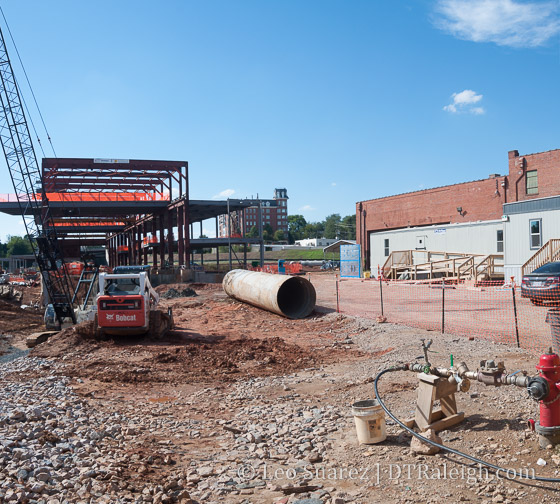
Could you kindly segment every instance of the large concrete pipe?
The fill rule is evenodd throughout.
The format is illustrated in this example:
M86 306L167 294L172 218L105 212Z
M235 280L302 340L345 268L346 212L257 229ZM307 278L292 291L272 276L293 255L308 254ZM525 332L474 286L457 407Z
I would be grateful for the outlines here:
M236 269L227 273L223 280L223 289L231 297L236 299L273 312L291 319L298 319L306 317L313 311L316 301L316 293L312 284L307 280L301 277L280 275Z

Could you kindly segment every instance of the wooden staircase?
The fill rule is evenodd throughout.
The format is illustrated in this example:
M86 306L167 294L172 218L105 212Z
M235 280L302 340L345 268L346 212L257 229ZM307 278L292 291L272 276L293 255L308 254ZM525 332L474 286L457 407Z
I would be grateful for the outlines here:
M543 245L522 267L522 275L530 274L531 272L547 263L560 260L560 239L551 239Z
M390 254L382 268L383 276L388 279L431 280L437 278L442 278L460 280L473 279L477 282L481 280L500 280L504 278L503 267L503 254L490 254L486 255L444 252L409 250L395 251Z

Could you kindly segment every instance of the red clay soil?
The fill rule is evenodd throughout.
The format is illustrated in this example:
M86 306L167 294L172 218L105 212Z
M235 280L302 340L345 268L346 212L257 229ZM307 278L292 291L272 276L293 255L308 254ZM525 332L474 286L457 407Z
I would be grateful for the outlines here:
M23 334L27 334L39 331L43 329L43 312L32 307L24 309L20 308L19 303L0 299L0 334L10 335Z
M316 314L305 320L290 320L257 308L229 299L223 292L220 285L190 285L199 295L193 298L176 298L161 301L160 309L172 307L176 328L163 339L155 339L150 336L131 336L115 337L103 342L93 339L87 323L63 331L32 350L31 355L42 357L66 357L64 375L94 379L104 382L125 383L194 383L219 381L228 382L249 377L285 374L340 359L340 351L331 347L333 340L332 327L346 323L342 320L324 320L325 314ZM182 290L184 285L158 286L160 294L171 288ZM343 353L348 357L348 350Z

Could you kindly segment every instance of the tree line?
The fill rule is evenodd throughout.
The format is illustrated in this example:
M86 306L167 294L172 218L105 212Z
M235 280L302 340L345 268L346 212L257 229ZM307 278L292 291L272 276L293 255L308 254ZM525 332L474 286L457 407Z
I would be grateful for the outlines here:
M263 225L263 237L264 241L285 242L292 244L297 240L312 238L343 239L356 240L356 219L355 215L349 215L341 218L340 214L332 214L326 217L323 221L315 222L309 222L301 215L288 215L288 231L287 235L283 230L274 231L270 224ZM259 237L259 232L257 226L253 226L248 233L248 237Z
M12 236L8 235L8 239L6 243L2 243L0 240L0 257L9 257L15 255L28 255L33 254L33 250L31 245L28 239L23 237L17 236Z

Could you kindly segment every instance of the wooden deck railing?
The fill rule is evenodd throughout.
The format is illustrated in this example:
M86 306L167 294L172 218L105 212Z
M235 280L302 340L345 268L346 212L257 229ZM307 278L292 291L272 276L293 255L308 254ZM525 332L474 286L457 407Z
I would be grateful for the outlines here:
M503 254L490 254L486 255L408 250L404 251L394 251L388 257L382 268L384 278L397 279L405 273L410 279L417 280L419 275L426 276L430 279L442 277L460 279L473 278L477 281L487 278L495 278L503 275ZM421 257L425 262L415 261L414 255L419 252L426 257ZM443 256L443 259L433 260L438 256Z
M551 239L543 245L522 267L522 275L528 274L543 265L553 261L560 260L560 239Z

